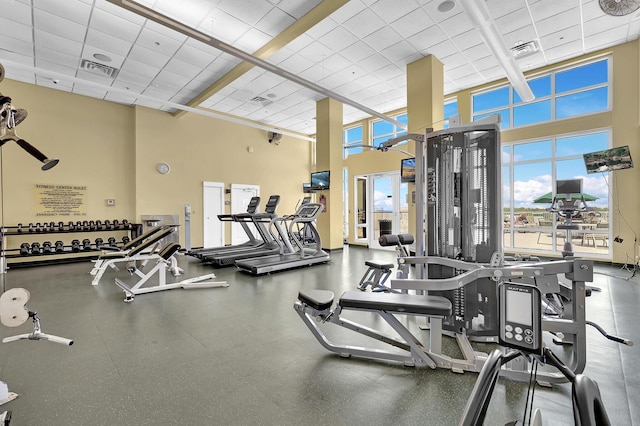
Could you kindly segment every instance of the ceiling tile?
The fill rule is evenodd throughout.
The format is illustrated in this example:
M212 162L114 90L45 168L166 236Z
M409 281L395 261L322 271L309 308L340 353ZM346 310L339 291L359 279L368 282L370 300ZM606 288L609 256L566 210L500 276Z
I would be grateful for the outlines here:
M386 26L374 32L363 38L364 41L376 50L379 51L383 50L388 47L402 41L401 36L397 33L390 27Z
M357 13L365 8L365 6L361 0L350 0L330 15L332 19L341 24L353 17Z
M329 16L329 18L324 19L319 22L306 31L307 35L317 40L330 32L336 28L339 24L333 20Z
M405 39L424 30L426 28L434 25L434 21L423 9L419 8L407 14L392 22L392 26L396 32L402 36Z
M29 26L33 25L32 24L32 18L31 9L29 5L20 3L13 0L0 0L0 10L2 10L2 17L8 21Z
M426 28L420 32L409 37L407 41L413 45L418 51L422 51L432 47L448 39L447 37L437 25L433 25L433 26Z
M290 15L277 8L272 8L261 20L256 23L255 28L273 37L274 37L283 31L295 22L295 19Z
M318 40L326 46L330 47L334 51L340 51L349 46L359 41L355 36L343 27L340 26L333 29L333 30L319 38Z
M126 56L132 48L133 44L105 33L94 30L90 28L87 33L86 44L88 44L107 53L113 53L120 56Z
M41 47L46 48L71 55L79 56L82 50L82 43L68 39L46 32L35 30L35 39L36 45Z
M211 20L204 21L197 29L229 44L233 44L237 39L249 30L251 26L237 18L228 14L223 11L218 9L213 9Z
M73 40L83 40L87 30L87 26L79 24L56 15L38 9L34 9L34 23L40 30L54 34L55 34L61 37Z
M419 7L417 3L413 0L404 0L400 1L394 0L379 0L371 5L371 9L381 18L386 22L390 23L404 16L414 13Z
M16 22L10 20L0 16L0 34L1 34L10 38L28 42L33 42L33 32L30 26Z
M261 31L254 28L251 28L234 43L234 47L236 47L248 53L252 53L257 51L260 48L272 40L272 37L265 33Z
M278 4L278 8L279 8L288 14L297 19L301 18L303 16L320 3L320 0L283 0Z
M390 61L397 66L403 66L418 59L423 56L411 44L403 40L399 41L399 42L380 51L381 54Z
M340 52L344 57L355 63L357 63L361 60L374 54L375 50L370 46L362 41L359 41L347 47Z
M34 8L44 11L70 21L86 26L88 25L92 7L88 4L79 1L71 0L33 0Z
M385 27L385 22L372 11L368 9L364 9L345 22L344 25L347 29L359 38L363 38L381 28Z
M188 3L184 0L180 1L170 0L157 0L155 3L154 9L159 11L181 22L194 28L196 27L211 14L212 9L216 6L217 1L205 0L188 0Z
M132 43L136 40L141 30L141 25L119 17L99 9L94 9L91 16L90 25L92 29L105 33Z
M135 44L131 50L129 57L131 59L138 62L147 64L154 67L164 67L170 58L171 57L167 55L163 55L141 46L142 45Z
M19 54L28 56L32 56L34 48L33 42L29 42L15 39L8 37L4 35L0 35L0 56L2 53L7 51Z

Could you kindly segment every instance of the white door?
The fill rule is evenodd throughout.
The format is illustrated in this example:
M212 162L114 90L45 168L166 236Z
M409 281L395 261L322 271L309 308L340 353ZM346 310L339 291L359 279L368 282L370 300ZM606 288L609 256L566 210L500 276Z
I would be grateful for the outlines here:
M256 185L232 184L231 187L231 202L232 206L231 213L234 214L246 212L249 203L252 197L260 195L260 187ZM241 244L249 240L240 224L233 222L231 230L231 245ZM259 237L254 225L249 223L249 227L253 230L254 236ZM265 204L267 200L261 200L261 205ZM262 211L261 207L258 211Z
M408 232L408 214L407 193L408 187L407 183L400 182L400 177L398 171L389 173L369 175L369 195L367 198L369 205L367 209L370 215L367 219L368 229L368 243L370 248L395 250L395 247L381 247L377 239L383 234L395 234Z
M219 247L224 246L224 224L218 219L218 215L224 213L224 184L219 182L203 182L203 204L204 208L203 216L204 220L203 227L203 247Z

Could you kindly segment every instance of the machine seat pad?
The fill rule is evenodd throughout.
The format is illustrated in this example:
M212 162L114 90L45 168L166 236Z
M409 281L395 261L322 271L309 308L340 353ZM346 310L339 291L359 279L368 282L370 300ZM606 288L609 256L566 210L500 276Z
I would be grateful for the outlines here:
M373 293L358 291L347 291L341 297L339 303L343 308L378 310L384 311L425 315L444 316L452 315L452 304L448 299L438 296L428 296L388 293Z
M305 304L317 310L324 310L329 308L333 305L334 293L330 291L324 290L306 290L298 292L298 299Z
M389 270L393 268L395 264L384 261L372 260L367 260L366 262L365 260L365 265L372 268L377 269Z

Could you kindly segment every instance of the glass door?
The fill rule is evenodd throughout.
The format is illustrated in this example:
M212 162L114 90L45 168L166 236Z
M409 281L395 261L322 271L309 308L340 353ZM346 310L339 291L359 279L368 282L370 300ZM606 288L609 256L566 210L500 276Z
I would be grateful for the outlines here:
M408 184L400 182L400 176L399 172L386 173L369 175L370 182L369 189L369 206L368 210L370 214L367 220L368 227L367 231L369 248L383 249L379 244L378 240L381 235L389 234L408 233L408 204L407 200L408 188Z

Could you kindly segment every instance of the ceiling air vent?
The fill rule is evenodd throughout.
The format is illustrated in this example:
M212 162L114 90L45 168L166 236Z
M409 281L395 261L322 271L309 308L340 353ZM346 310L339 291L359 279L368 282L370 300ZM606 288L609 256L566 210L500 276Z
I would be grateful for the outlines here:
M80 65L80 69L85 70L92 73L112 78L116 77L119 71L118 69L96 62L91 61L83 58Z
M518 43L510 49L514 58L519 59L528 56L532 55L539 51L539 49L535 41L530 41L528 42L524 42Z
M262 97L261 96L257 96L253 98L249 101L249 102L261 104L262 106L266 106L272 103L273 101L270 100Z

